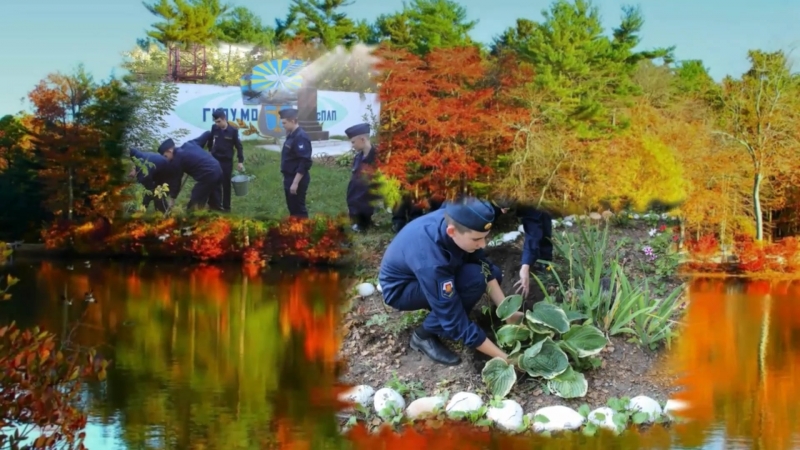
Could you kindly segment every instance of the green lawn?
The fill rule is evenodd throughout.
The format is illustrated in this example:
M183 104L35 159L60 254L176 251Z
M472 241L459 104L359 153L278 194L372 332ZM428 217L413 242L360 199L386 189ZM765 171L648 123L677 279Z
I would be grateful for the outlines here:
M232 192L231 208L233 216L283 218L288 216L285 200L282 177L280 170L280 154L275 151L256 147L256 143L244 142L245 164L245 172L256 177L250 181L247 196L238 197ZM327 166L316 160L311 169L311 180L307 196L307 206L310 215L322 214L327 215L347 214L346 192L350 174L348 168ZM188 177L175 203L183 207L188 203L194 181Z

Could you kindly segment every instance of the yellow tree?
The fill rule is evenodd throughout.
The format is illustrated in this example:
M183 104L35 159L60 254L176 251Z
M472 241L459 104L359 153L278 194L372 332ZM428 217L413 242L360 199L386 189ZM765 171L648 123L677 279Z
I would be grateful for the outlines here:
M720 106L720 121L721 129L714 132L734 145L744 149L749 157L752 165L752 204L756 227L756 240L763 241L763 219L761 199L762 186L764 182L769 180L776 168L776 163L790 152L796 154L798 142L798 117L798 96L800 92L797 76L792 76L786 55L781 51L768 53L756 50L748 51L751 68L739 81L728 77L723 82Z

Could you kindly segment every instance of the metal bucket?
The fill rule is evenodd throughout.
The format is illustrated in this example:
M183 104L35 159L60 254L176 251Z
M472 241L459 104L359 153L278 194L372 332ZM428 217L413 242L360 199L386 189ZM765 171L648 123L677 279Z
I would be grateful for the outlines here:
M234 192L236 196L245 196L248 192L248 187L250 180L254 177L246 175L236 175L231 179Z

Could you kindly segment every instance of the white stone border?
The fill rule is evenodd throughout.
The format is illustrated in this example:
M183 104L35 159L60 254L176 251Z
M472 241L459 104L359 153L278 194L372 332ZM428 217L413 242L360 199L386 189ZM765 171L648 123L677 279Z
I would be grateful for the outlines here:
M367 414L375 414L385 422L400 423L397 419L414 420L437 415L443 413L454 419L465 418L477 424L490 424L502 430L515 433L530 431L541 433L549 433L581 429L585 432L593 432L601 428L620 434L631 424L638 425L679 420L675 413L689 407L686 402L673 399L667 400L664 406L652 398L642 395L630 399L627 405L619 405L616 410L606 406L580 412L568 407L559 405L540 408L534 412L525 414L521 406L515 400L505 399L496 404L487 406L478 394L460 391L448 399L441 395L418 398L407 405L402 395L392 388L384 387L377 391L369 385L358 385L340 394L338 400L355 406L344 412L350 416L349 425L356 423L354 412L358 409Z

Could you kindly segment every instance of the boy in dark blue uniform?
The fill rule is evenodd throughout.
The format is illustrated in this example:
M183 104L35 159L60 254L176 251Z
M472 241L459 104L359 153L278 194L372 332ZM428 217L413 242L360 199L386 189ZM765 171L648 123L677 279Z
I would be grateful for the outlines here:
M523 251L521 259L520 280L514 284L518 292L527 297L530 289L531 269L538 274L542 274L546 268L537 260L552 261L553 256L552 233L552 217L547 211L524 205L516 205L516 215L522 221L524 236ZM507 213L514 206L514 202L508 199L500 198L492 201L496 216Z
M310 180L310 169L312 165L312 148L310 138L300 126L297 119L299 110L293 109L285 109L279 111L281 122L287 134L281 153L281 165L280 169L282 174L287 207L291 216L295 217L308 218L308 212L306 206L306 196Z
M375 192L377 187L373 183L373 175L375 168L377 150L370 142L370 126L366 122L345 129L345 133L350 140L356 153L351 170L351 178L348 185L346 200L350 217L354 231L359 232L364 231L371 226L374 209L373 202L380 198Z
M187 209L210 207L217 210L221 208L219 193L217 189L222 174L222 170L218 161L200 147L193 141L188 141L179 148L175 148L173 139L167 139L159 146L159 152L172 164L183 173L189 174L195 181L195 185L192 190ZM173 201L179 194L170 192Z
M469 313L487 291L493 302L499 306L505 297L500 286L502 275L498 267L486 260L483 249L494 218L494 210L489 203L472 199L466 199L458 202L445 204L442 208L409 222L397 235L387 248L380 267L379 281L386 304L399 310L410 311L426 309L430 311L423 324L412 333L410 347L421 352L436 362L447 365L458 365L461 359L441 343L437 336L443 336L460 341L491 357L507 358L506 354L487 338L483 330L468 318ZM522 318L522 313L517 313L507 322L518 323Z
M154 152L143 152L135 148L130 150L130 157L138 160L145 164L146 169L134 168L138 182L146 188L150 193L146 194L143 200L143 205L146 210L152 200L156 210L165 213L167 209L167 198L155 198L153 194L156 187L168 183L169 194L175 192L179 193L181 172L175 170L163 156Z
M199 137L193 140L202 148L207 147L211 154L219 163L222 170L222 175L220 183L222 211L230 212L231 206L231 183L233 167L234 148L238 162L238 168L240 172L244 170L244 162L243 147L240 140L238 128L228 123L225 111L217 108L212 114L214 121L210 131L205 132Z

